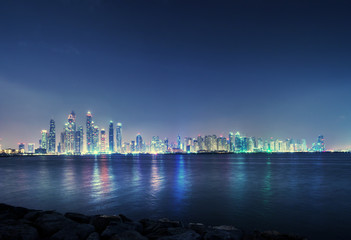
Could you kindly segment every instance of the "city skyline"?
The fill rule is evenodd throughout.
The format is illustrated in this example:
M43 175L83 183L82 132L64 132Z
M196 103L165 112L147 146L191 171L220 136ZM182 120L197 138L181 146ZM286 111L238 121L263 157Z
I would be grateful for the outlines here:
M192 136L209 134L226 135L228 131L238 130L249 136L304 138L310 143L315 141L315 137L322 134L328 138L328 149L348 149L351 145L351 114L349 110L351 80L351 32L349 26L351 19L346 1L254 1L247 2L233 1L75 1L56 0L50 1L25 1L16 0L0 2L0 26L2 30L0 45L0 86L3 91L0 96L0 145L14 147L19 142L37 142L36 136L52 117L58 125L65 122L67 113L74 109L80 117L89 110L94 113L96 122L102 123L108 135L108 122L112 120L124 123L125 137L132 139L139 131L146 140L155 135L175 139L178 134Z
M206 134L202 136L200 133L197 137L186 135L182 137L178 134L176 140L172 141L167 136L163 139L155 135L150 139L144 139L139 131L134 139L126 139L122 137L122 123L117 122L115 129L112 119L109 123L107 136L105 128L99 126L94 120L93 115L89 110L86 115L86 127L84 132L83 127L76 122L77 115L73 110L68 116L67 120L63 127L62 131L58 131L60 138L56 142L56 122L52 119L50 120L49 131L45 129L41 130L41 136L38 142L38 148L35 148L35 143L27 143L27 152L25 148L26 143L18 143L18 151L26 153L53 154L82 154L127 153L176 153L180 152L189 153L214 152L249 153L256 152L303 152L314 151L318 152L327 151L333 151L333 149L326 148L324 135L319 135L316 142L308 145L305 138L294 139L292 138L265 138L253 136L248 136L237 131L236 133L230 132L226 135Z

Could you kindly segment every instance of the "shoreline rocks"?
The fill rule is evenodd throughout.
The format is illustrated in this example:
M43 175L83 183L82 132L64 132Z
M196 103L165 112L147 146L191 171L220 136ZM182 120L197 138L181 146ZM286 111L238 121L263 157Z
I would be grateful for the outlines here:
M135 221L121 214L113 216L101 215L88 216L83 214L70 212L63 214L53 211L47 211L28 209L4 204L0 204L0 240L305 240L306 238L294 235L282 234L276 231L269 231L261 232L257 231L249 232L245 232L232 226L206 226L201 223L190 223L185 227L181 221L173 221L166 218L157 220L147 219L143 219Z

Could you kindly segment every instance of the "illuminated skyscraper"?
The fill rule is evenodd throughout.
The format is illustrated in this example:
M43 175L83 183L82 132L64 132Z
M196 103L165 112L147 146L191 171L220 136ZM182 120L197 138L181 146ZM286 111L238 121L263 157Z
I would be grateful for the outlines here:
M19 151L20 153L24 153L25 149L25 144L24 143L20 143L19 146Z
M48 152L51 153L55 153L56 151L56 139L55 126L55 122L52 118L50 121L50 125L48 141Z
M106 133L105 129L101 129L101 133L100 146L100 152L105 153L106 151Z
M325 151L325 140L323 135L319 135L321 136L318 136L317 141L314 146L313 150L317 152L321 152Z
M142 147L143 140L142 142L142 137L139 132L138 135L136 137L136 152L142 152L143 150L143 145Z
M33 143L28 143L28 147L27 145L28 149L28 153L29 153L33 154L35 149L35 144Z
M135 152L135 141L131 141L130 148L130 152Z
M116 147L117 153L122 153L122 125L121 123L117 123L116 128Z
M181 149L181 139L179 134L177 137L177 148L180 149Z
M72 110L71 115L70 113L68 117L68 121L65 125L65 153L71 154L75 153L76 148L75 150L76 131L76 122L75 124L76 116L75 114Z
M47 149L47 142L48 144L47 137L47 130L42 130L41 133L41 148L46 149Z
M239 132L238 131L235 135L235 152L242 152L243 148L242 150L242 140Z
M92 151L93 134L92 119L92 115L89 111L86 116L86 139L87 149L86 149L88 153L91 153Z
M109 150L111 153L114 152L114 132L113 121L110 121L109 126Z
M235 148L234 147L234 136L233 132L230 132L229 135L229 152L234 152Z
M76 132L75 145L75 153L79 154L83 152L83 126L79 126Z
M96 153L99 152L99 128L98 126L94 126L94 122L92 122L93 129L92 144L92 152Z

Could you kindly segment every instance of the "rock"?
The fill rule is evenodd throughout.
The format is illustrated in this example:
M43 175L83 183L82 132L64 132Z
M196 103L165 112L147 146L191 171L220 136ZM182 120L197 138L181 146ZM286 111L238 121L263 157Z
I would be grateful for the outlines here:
M89 224L84 224L74 223L70 225L67 225L62 229L52 235L51 240L84 240L95 230L93 226Z
M95 215L97 216L92 216L90 220L90 224L92 224L95 228L98 233L102 233L110 223L114 222L117 223L122 223L122 221L120 217L118 216L113 216L99 215Z
M209 229L205 234L203 238L205 240L219 240L217 239L226 240L238 240L242 239L243 235L243 232L240 230L232 230L230 231L218 229Z
M0 224L0 239L3 240L35 240L39 239L39 235L36 229L33 227L26 224L18 223L19 224L10 225L6 225Z
M188 228L193 230L199 234L202 235L206 232L206 226L204 224L200 223L189 223Z
M34 221L40 216L44 214L44 212L43 211L39 211L33 210L35 211L29 211L25 216L24 214L24 219L26 219L30 221Z
M142 226L140 223L136 223L132 222L132 223L127 222L125 223L110 223L110 225L108 225L101 235L101 238L104 239L108 239L114 235L120 235L124 232L130 230L138 231L142 232Z
M228 225L223 225L219 226L214 226L211 228L219 230L232 231L236 231L240 230L236 228L236 227Z
M159 222L166 223L170 225L169 227L184 227L182 222L180 221L174 221L170 220L167 218L163 218L158 220Z
M35 225L39 231L40 234L46 237L52 235L62 229L66 226L71 225L75 225L76 223L71 220L66 218L62 215L54 212L55 213L47 213L43 214L36 219L35 224Z
M0 204L0 220L11 219L21 219L29 210L25 208L19 207L15 207L5 204Z
M132 222L134 221L128 218L124 215L122 214L117 215L119 216L123 223L124 222Z
M90 221L90 217L79 213L73 213L69 212L64 215L65 217L70 219L74 221L79 223L83 223L88 224Z
M166 236L158 238L158 240L200 240L201 238L201 236L199 234L192 230L187 230L184 232L179 234L168 236Z
M94 232L90 234L86 240L100 240L100 236L99 233L95 232Z
M158 221L147 219L143 219L139 221L143 226L143 231L144 235L148 235L148 237L157 236L166 236L164 235L165 233L163 232L167 232L167 228L169 228L182 227L182 226L181 222L175 221L169 221L168 218L165 222L165 219Z
M144 236L142 236L139 232L131 230L128 230L121 233L122 234L117 234L111 237L109 240L147 240L149 239Z

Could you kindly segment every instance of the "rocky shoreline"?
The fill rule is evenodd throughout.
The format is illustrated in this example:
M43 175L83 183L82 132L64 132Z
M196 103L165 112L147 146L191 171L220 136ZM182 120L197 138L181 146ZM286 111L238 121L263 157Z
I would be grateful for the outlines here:
M185 227L181 221L172 221L166 218L157 220L145 219L134 221L121 214L113 216L101 215L88 216L78 213L71 213L61 214L55 211L46 211L29 209L21 207L16 207L5 204L0 204L0 240L95 240L188 240L290 240L306 240L306 238L294 235L282 234L276 231L267 231L261 232L257 231L249 232L245 232L232 226L206 226L200 223L190 223Z

